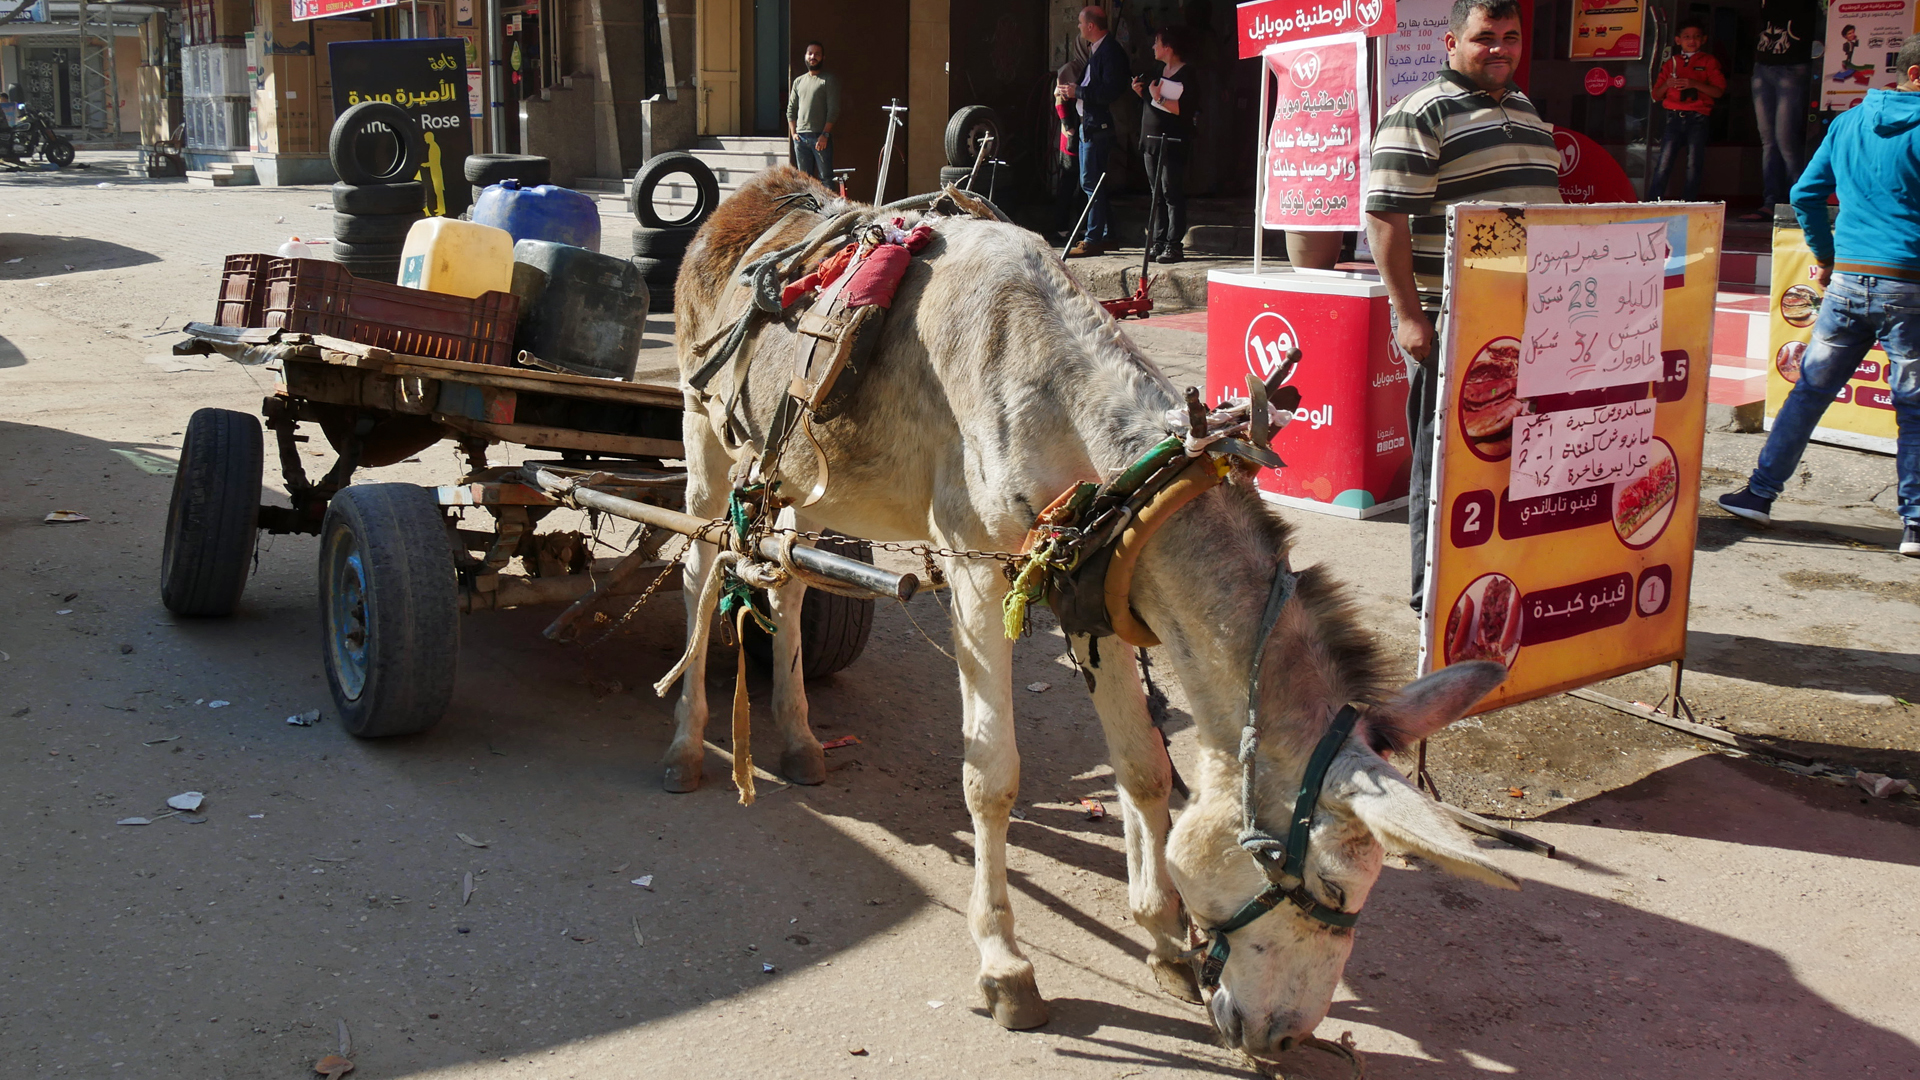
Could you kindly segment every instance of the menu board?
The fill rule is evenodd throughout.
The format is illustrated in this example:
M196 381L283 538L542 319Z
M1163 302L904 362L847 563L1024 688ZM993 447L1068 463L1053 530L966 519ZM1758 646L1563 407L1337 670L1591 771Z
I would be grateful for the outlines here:
M1770 421L1778 412L1796 381L1825 294L1816 277L1817 265L1798 225L1775 225L1772 242L1770 325L1770 359L1766 375L1766 416ZM1891 454L1897 453L1897 422L1893 402L1890 365L1883 348L1876 344L1861 361L1852 378L1842 387L1812 433L1815 441Z
M1396 5L1396 24L1392 33L1383 40L1380 52L1379 109L1382 114L1438 74L1446 65L1446 40L1451 0L1400 0Z
M1354 33L1272 46L1264 55L1268 75L1276 84L1266 150L1262 220L1267 227L1297 231L1355 230L1362 227L1361 209L1371 131L1365 59L1365 35Z
M1570 29L1569 60L1637 60L1643 56L1642 30L1645 12L1644 0L1575 0Z
M1510 672L1480 708L1502 707L1684 657L1723 205L1672 203L1517 206L1458 204L1450 212L1432 506L1423 509L1430 522L1422 629L1421 671L1471 659L1500 661Z
M1895 59L1902 43L1914 30L1914 0L1835 0L1828 6L1820 101L1821 109L1843 110L1862 100L1869 88L1894 88L1905 78Z
M1395 0L1246 0L1236 6L1236 22L1239 58L1244 59L1260 55L1273 44L1359 31L1369 37L1391 33L1395 27Z

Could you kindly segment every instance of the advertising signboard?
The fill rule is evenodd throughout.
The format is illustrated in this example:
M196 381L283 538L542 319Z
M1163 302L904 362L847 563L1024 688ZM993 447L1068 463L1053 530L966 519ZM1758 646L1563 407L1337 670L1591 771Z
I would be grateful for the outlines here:
M1260 55L1271 45L1310 38L1355 32L1373 37L1395 31L1395 0L1248 0L1236 6L1238 57L1244 59Z
M1266 227L1299 231L1354 230L1362 228L1361 205L1371 127L1365 59L1365 36L1357 33L1271 46L1264 55L1269 75L1277 85L1266 146L1263 221Z
M291 0L292 20L302 21L374 10L380 8L398 5L399 0Z
M405 108L419 126L427 144L427 155L418 177L426 184L428 214L456 216L471 203L471 189L463 174L465 158L471 154L470 85L467 75L466 42L457 38L337 42L329 46L335 116L366 100L388 101Z
M1569 31L1569 60L1637 60L1643 56L1643 24L1645 12L1644 0L1575 0Z
M1490 710L1684 657L1723 210L1721 203L1508 207L1467 203L1451 210L1446 295L1474 300L1451 305L1443 330L1433 489L1430 523L1421 671L1472 658L1504 663L1510 675L1479 707Z
M1383 114L1395 104L1434 77L1446 64L1445 38L1451 6L1450 0L1398 0L1395 6L1397 24L1381 44L1378 87L1379 111Z
M1816 277L1817 266L1798 226L1777 223L1773 233L1769 322L1770 358L1766 373L1766 421L1769 428L1798 376L1800 364L1811 336L1824 292ZM1811 436L1816 441L1891 454L1896 453L1897 425L1886 353L1876 344L1828 408Z
M1835 0L1828 8L1827 34L1824 48L1820 108L1841 111L1860 101L1869 88L1891 88L1900 83L1904 75L1897 70L1896 55L1903 40L1914 32L1914 0Z

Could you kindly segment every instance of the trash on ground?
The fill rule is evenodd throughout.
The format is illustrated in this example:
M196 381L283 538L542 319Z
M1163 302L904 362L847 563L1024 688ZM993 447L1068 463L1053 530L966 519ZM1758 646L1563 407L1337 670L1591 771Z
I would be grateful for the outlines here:
M177 815L180 821L189 824L198 824L205 823L208 819L206 816L183 813Z
M73 609L58 609L54 614L63 616L68 615L73 613Z
M927 1000L927 1006L932 1009L938 1009L943 1007L945 1003L944 1001L934 1000Z
M611 873L620 873L627 869L632 864L629 862L624 862L613 868L612 867Z
M262 819L266 816L263 812L259 814L252 814L248 815L248 819Z
M151 824L151 819L139 816L121 819L115 823L118 825L127 826L142 826Z
M177 741L182 736L178 735L174 735L143 742L143 745L155 745Z
M285 720L287 724L295 726L312 726L320 720L321 712L318 708L302 713L288 716Z
M47 514L43 519L43 523L52 524L89 522L91 518L84 514L72 510L58 509Z
M345 1020L336 1018L338 1042L338 1054L344 1058L350 1058L353 1052L353 1045L349 1029Z
M639 927L636 913L631 920L633 935L637 946L644 947L645 942L641 931Z
M863 1047L852 1047L848 1049L848 1053L853 1056L868 1056L868 1051Z
M775 964L763 962L762 968L763 974L772 974L778 971Z
M331 1078L340 1076L354 1069L354 1063L343 1056L336 1054L329 1054L315 1063L314 1072Z
M1526 793L1523 789L1516 787L1509 787L1507 791L1508 796L1512 798L1524 798Z
M1862 771L1856 775L1855 782L1864 790L1874 797L1885 799L1914 789L1910 781L1881 774Z
M204 794L197 791L188 791L167 799L167 805L175 810L186 811L193 811L198 809L204 801Z
M1010 812L1011 816L1015 819L1020 820L1028 820L1028 816L1025 811L1015 806Z
M1100 801L1090 798L1083 798L1078 802L1086 811L1088 820L1098 821L1103 819L1107 816L1107 812Z
M488 842L478 840L464 833L457 832L456 837L467 845L477 848L485 848L489 846Z
M1027 685L1026 689L1031 692L1038 693L1046 692L1051 688L1051 684L1043 681L1037 681Z
M644 889L651 891L653 886L654 875L648 874L631 880L631 883Z
M216 709L229 706L231 702L219 699L215 699L207 702L207 707L211 709Z
M857 745L862 745L862 740L856 735L850 735L827 741L821 744L822 750L830 750Z
M468 904L475 890L473 874L469 871L464 876L462 886L462 905L464 906Z

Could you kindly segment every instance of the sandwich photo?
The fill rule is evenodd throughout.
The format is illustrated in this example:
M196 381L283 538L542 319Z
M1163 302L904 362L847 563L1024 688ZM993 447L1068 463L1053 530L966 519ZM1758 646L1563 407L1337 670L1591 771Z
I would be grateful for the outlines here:
M1663 529L1677 498L1678 472L1674 458L1663 442L1655 441L1656 456L1646 473L1616 490L1614 523L1617 534L1630 546L1643 547L1656 538Z
M1490 660L1511 667L1516 654L1520 635L1521 607L1517 588L1511 579L1499 574L1488 574L1476 579L1462 594L1450 611L1444 641L1444 650L1448 664L1470 660Z
M1511 450L1512 419L1526 411L1527 402L1517 395L1519 340L1506 337L1493 340L1483 347L1468 366L1462 381L1460 401L1460 420L1464 436L1477 456L1487 460L1506 458Z
M1799 381L1802 360L1807 347L1806 342L1796 341L1789 341L1781 347L1776 355L1775 366L1783 378L1791 384Z
M1811 286L1801 284L1789 287L1782 295L1780 302L1780 313L1785 322L1796 327L1805 327L1811 325L1817 316L1821 299Z

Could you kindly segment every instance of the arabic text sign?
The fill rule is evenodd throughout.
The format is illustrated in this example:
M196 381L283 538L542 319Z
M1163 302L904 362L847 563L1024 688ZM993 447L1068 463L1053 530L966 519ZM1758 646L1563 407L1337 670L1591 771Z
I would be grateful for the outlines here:
M1410 509L1430 522L1422 630L1422 671L1476 658L1501 663L1510 675L1478 708L1495 709L1683 657L1695 539L1723 205L1665 203L1528 206L1462 205L1451 208L1445 290L1453 300L1442 326L1432 503ZM1526 389L1520 358L1545 274L1599 276L1581 257L1607 248L1607 261L1638 265L1643 241L1657 230L1665 244L1652 246L1648 261L1663 292L1652 348L1656 363L1631 382L1536 394ZM1665 246L1670 246L1681 265L1667 274ZM1622 315L1607 314L1609 327L1625 326ZM1616 261L1615 247L1635 256Z
M1451 5L1450 0L1399 0L1396 4L1396 26L1382 43L1378 89L1382 114L1431 79L1446 66L1445 38Z
M427 144L427 157L418 177L427 185L429 214L458 215L470 202L471 189L463 176L464 160L472 151L465 41L456 38L337 42L328 45L336 115L363 101L386 101L402 107L415 120Z
M1243 59L1260 55L1267 47L1278 43L1352 32L1362 32L1368 36L1387 34L1395 30L1395 0L1248 0L1237 6L1238 56Z
M1520 357L1519 396L1527 398L1650 381L1658 377L1663 365L1661 343L1665 268L1670 252L1665 221L1601 226L1541 226L1528 231L1526 285L1529 297Z
M1370 138L1365 73L1365 36L1357 33L1274 46L1265 54L1268 73L1277 83L1265 162L1266 190L1262 219L1267 227L1302 231L1359 229L1366 151Z
M1569 26L1569 60L1630 60L1643 56L1644 0L1574 0L1573 17Z
M398 5L399 0L291 0L291 16L294 21L302 21L372 10Z
M1913 0L1836 0L1827 8L1828 23L1822 63L1820 108L1844 110L1861 100L1869 88L1894 88L1905 77L1896 60L1901 43L1914 29Z

